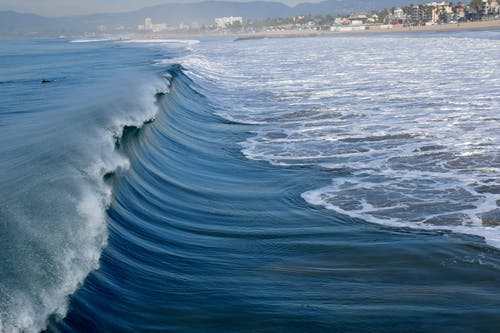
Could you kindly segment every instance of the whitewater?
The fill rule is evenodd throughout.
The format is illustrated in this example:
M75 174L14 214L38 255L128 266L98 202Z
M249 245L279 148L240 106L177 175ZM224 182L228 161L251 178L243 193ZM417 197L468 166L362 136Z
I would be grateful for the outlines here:
M381 38L363 37L339 37L334 40L312 43L306 40L283 44L273 50L274 40L247 47L217 50L218 62L195 64L205 76L232 77L222 81L226 89L243 90L245 95L266 93L269 101L262 106L262 100L249 98L245 101L252 105L238 113L230 108L238 103L231 98L224 102L230 110L222 115L241 121L262 124L251 138L242 143L244 153L248 158L268 161L276 165L316 165L328 170L334 175L330 185L303 193L302 197L310 203L324 206L335 211L372 222L395 226L434 229L447 229L483 236L493 246L500 246L500 235L495 228L500 222L499 150L500 134L498 130L500 102L498 97L500 89L497 67L498 32L484 32L477 38L470 38L474 33L465 32L460 36L426 35L410 38L395 36Z
M178 332L333 331L493 331L498 326L500 262L499 154L500 34L495 31L360 36L344 36L235 42L231 39L118 41L114 40L37 41L2 41L0 89L1 167L0 180L0 332L174 331Z

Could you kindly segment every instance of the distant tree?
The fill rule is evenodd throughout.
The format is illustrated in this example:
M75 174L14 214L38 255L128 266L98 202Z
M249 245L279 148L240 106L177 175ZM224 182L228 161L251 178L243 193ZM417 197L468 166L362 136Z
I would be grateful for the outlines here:
M483 8L483 1L481 0L472 0L469 5L470 9L475 12L481 12Z
M389 23L390 17L394 11L393 10L391 11L387 9L382 9L384 10L380 10L377 14L379 18L379 21L386 23Z
M405 6L402 8L405 15L407 16L411 15L411 12L414 5L413 4L409 4L411 5Z
M237 21L230 24L226 25L226 29L227 27L230 31L235 32L241 31L243 26L242 27L242 23L239 21Z

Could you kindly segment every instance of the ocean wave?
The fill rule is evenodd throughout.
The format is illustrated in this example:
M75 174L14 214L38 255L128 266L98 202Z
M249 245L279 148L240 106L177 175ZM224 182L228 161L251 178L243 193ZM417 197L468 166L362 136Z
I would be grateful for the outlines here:
M149 89L149 98L157 112L153 117L134 118L135 125L121 126L127 122L118 121L106 128L108 149L114 149L128 161L127 170L105 174L105 182L113 187L112 201L107 211L109 230L108 245L102 253L100 270L90 273L83 287L72 295L68 314L63 321L51 321L50 330L55 332L110 331L175 331L184 332L237 330L251 332L271 325L278 330L296 331L325 329L325 325L362 331L377 321L381 332L403 326L418 313L426 318L425 322L450 327L463 317L463 304L469 309L467 322L480 325L496 308L494 297L498 284L498 256L477 238L438 232L410 232L382 227L358 220L354 214L345 214L315 206L313 200L319 199L306 191L321 189L333 180L361 180L355 185L377 183L367 174L381 169L383 157L371 164L362 158L371 154L393 152L404 146L404 154L418 154L423 163L425 154L447 154L448 144L432 142L433 135L416 134L403 128L392 130L384 123L375 125L365 132L341 133L364 120L363 110L352 107L330 108L309 97L314 94L315 83L308 79L272 81L280 76L268 69L258 72L253 64L236 66L218 53L212 54L215 64L197 54L166 70L163 77L169 81L168 90ZM231 53L229 60L248 61L229 45L229 49L221 48L216 52ZM385 311L399 311L395 318L380 313L381 306ZM335 144L345 146L342 154L328 147ZM494 191L494 187L483 184L480 191ZM460 168L464 161L457 158L452 167ZM155 71L176 60L156 64ZM453 314L443 325L443 312ZM267 162L290 166L277 169ZM443 290L442 286L451 281L453 288ZM377 313L366 319L366 309ZM464 303L456 303L457 290ZM115 108L116 119L125 119ZM366 210L374 202L361 203ZM335 311L345 322L331 316ZM463 262L481 262L471 267ZM229 121L222 114L241 121ZM244 124L247 119L259 124ZM393 160L401 166L405 160ZM493 281L485 286L485 277ZM237 143L248 139L243 147ZM477 308L484 310L478 318ZM411 178L425 177L407 174Z
M153 44L176 44L195 45L200 43L200 41L199 40L179 39L133 39L129 40L125 40L122 42L127 43L134 43Z
M126 79L121 81L121 88L132 89L128 97L114 91L117 87L104 85L101 89L108 92L100 96L91 91L92 99L86 99L87 91L80 91L81 98L73 98L69 111L56 107L43 119L29 124L30 118L26 118L27 127L10 136L4 147L3 167L11 169L11 178L2 180L5 188L14 189L1 200L0 219L4 222L0 226L2 243L7 244L2 251L3 270L0 275L0 332L38 332L46 328L49 317L63 319L68 309L68 297L76 291L90 272L98 268L102 249L106 246L108 235L106 212L111 202L113 181L109 181L110 175L123 172L129 168L130 162L117 144L127 136L127 128L140 128L145 123L153 121L158 110L157 101L159 96L168 93L168 79L151 77L141 79L139 83ZM17 139L22 133L24 137L23 141ZM23 188L18 186L18 181L23 183ZM14 113L19 118L23 113ZM59 126L55 132L51 129Z
M71 40L70 43L91 43L106 42L116 40L114 39L105 38L101 39L81 39Z

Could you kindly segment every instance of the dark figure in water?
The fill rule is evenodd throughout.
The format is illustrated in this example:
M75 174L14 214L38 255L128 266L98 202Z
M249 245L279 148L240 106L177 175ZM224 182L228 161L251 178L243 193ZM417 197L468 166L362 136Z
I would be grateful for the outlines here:
M42 79L41 82L42 84L46 83L50 83L54 81L50 80Z

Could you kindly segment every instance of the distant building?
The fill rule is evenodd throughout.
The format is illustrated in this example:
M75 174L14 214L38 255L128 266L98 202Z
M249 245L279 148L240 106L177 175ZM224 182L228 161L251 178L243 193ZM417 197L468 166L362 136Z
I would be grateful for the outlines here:
M500 3L497 1L492 1L490 5L490 9L492 14L495 15L500 15Z
M496 15L500 14L500 6L498 2L499 1L494 0L489 2L484 2L483 0L483 11L484 11L483 15L487 16L492 15Z
M412 22L417 23L423 21L425 17L425 11L423 7L424 6L414 5L411 9L410 15L411 19Z
M370 16L367 20L368 23L375 23L379 21L379 16L376 14L374 14Z
M432 2L425 5L426 9L426 13L425 17L426 21L434 23L442 21L448 21L447 18L452 16L453 12L453 8L450 2Z
M465 20L466 15L465 14L465 8L463 7L458 7L456 10L456 14L457 20L463 21L464 20Z
M150 31L148 30L153 30L153 28L152 19L150 18L146 18L145 20L144 29Z
M144 22L144 25L139 25L137 26L138 30L142 31L161 32L167 30L167 26L165 23L157 24L153 24L152 19L150 18L146 18Z
M154 24L152 27L152 31L155 32L161 32L167 30L167 25L164 23L160 23L162 24Z
M215 19L215 23L217 27L223 29L231 25L239 23L241 26L243 23L243 18L241 17L236 17L230 16L232 17L227 17L217 18Z
M406 14L405 16L404 12L402 8L396 8L395 10L394 8L393 14L396 19L406 18Z

